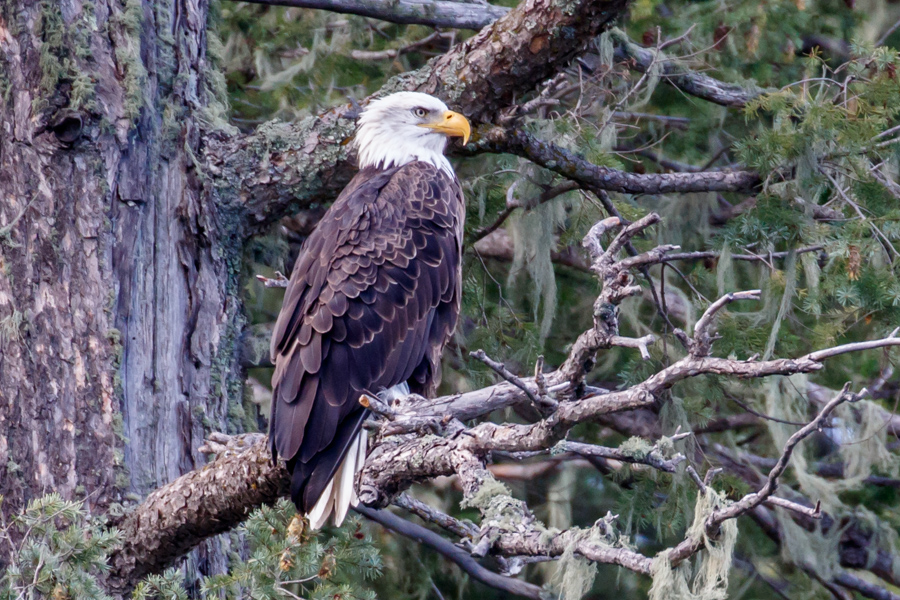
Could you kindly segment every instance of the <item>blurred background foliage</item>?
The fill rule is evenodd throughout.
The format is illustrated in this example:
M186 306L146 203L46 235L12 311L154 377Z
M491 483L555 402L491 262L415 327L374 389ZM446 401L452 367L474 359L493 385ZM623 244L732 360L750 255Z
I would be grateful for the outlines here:
M702 193L654 196L610 194L622 215L633 219L653 210L665 217L652 239L639 240L639 249L662 243L680 244L683 251L717 251L721 255L654 267L644 295L622 305L622 335L663 334L647 362L630 349L603 352L589 384L610 389L637 382L680 357L682 350L672 336L673 328L689 329L711 300L728 291L762 288L763 302L738 304L723 318L714 352L722 356L797 356L821 347L885 335L900 322L900 283L897 266L900 219L897 121L900 99L897 69L900 34L889 29L900 17L900 4L881 0L637 0L620 28L631 38L716 78L767 91L743 110L724 108L684 94L660 81L658 63L643 75L614 60L610 33L596 40L593 51L553 83L557 105L543 107L520 125L600 164L638 173L719 169L742 166L759 170L767 184L760 195ZM542 201L562 180L516 156L482 155L452 159L467 192L468 210L462 322L445 359L443 391L463 391L494 382L494 375L467 354L479 347L517 373L530 374L540 354L549 366L558 365L579 333L592 325L592 303L599 290L580 252L580 239L604 211L595 198L576 190ZM732 428L713 426L745 412L744 407L787 420L807 421L816 407L803 398L813 390L884 380L871 407L850 407L813 443L786 482L824 503L836 515L863 515L872 533L897 552L897 486L865 484L867 474L897 476L896 450L888 442L878 407L893 411L898 400L892 353L870 352L832 359L824 372L813 377L744 383L710 377L677 384L653 417L660 434L710 430L678 446L701 472L739 454L774 459L783 440L785 425L763 420ZM472 33L406 26L327 12L226 2L221 5L219 28L233 124L246 131L269 119L292 120L374 93L390 76L416 68ZM586 461L552 457L526 464L495 456L495 471L550 527L588 526L608 511L618 514L623 533L647 556L681 539L692 516L696 492L681 473L674 476L622 465L603 471ZM773 597L774 589L792 598L833 597L814 580L835 562L835 539L784 524L788 540L780 550L752 520L743 518L732 573L730 598ZM500 593L474 583L435 553L366 524L385 566L371 584L380 598L501 598ZM247 248L245 291L250 320L263 340L280 307L282 291L263 288L252 275L288 273L321 208L286 219ZM601 567L589 599L643 598L649 586L647 579L612 567ZM447 513L475 519L478 512L462 510L452 480L415 488L414 494ZM571 438L615 447L629 438L627 422L614 420L577 427ZM861 469L848 487L802 470L814 462L852 464ZM263 362L248 372L264 428L270 370ZM561 580L553 564L528 566L527 579L554 590ZM747 479L727 471L715 484L733 496L749 491ZM508 206L517 206L494 234L478 241L479 231L495 222ZM534 416L508 411L495 419L528 420ZM663 302L654 305L650 283Z

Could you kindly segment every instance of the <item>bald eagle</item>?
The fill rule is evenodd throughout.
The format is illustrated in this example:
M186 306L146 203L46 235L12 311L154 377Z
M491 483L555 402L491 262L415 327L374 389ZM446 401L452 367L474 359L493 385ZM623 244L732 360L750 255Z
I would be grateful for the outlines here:
M360 116L355 140L360 170L335 201L306 242L295 264L271 340L274 393L270 421L270 441L273 457L283 456L291 473L291 497L300 512L308 516L312 528L319 529L333 512L335 525L340 525L350 506L358 503L355 480L365 461L367 441L362 425L367 413L358 401L364 392L388 399L412 393L433 394L440 378L442 349L455 328L460 308L462 238L465 208L459 181L443 152L449 137L461 137L466 144L470 133L469 121L436 98L421 93L401 92L371 102Z

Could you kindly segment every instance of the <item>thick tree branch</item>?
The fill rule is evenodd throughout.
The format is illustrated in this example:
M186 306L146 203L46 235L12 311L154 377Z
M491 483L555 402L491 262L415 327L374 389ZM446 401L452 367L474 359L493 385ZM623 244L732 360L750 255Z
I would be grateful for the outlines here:
M362 503L374 508L385 507L412 484L454 474L463 489L465 502L480 509L483 516L476 532L463 523L434 516L425 508L405 502L409 509L471 539L473 556L479 557L491 552L504 557L529 557L535 561L560 556L571 544L584 558L648 574L653 560L618 543L611 517L598 521L590 531L571 529L550 537L525 504L508 495L485 466L491 452L544 452L565 437L575 425L628 409L652 407L663 397L661 393L679 381L705 374L747 378L815 372L825 359L849 352L900 345L897 336L816 351L795 359L747 361L709 356L714 317L730 300L755 298L756 293L732 294L712 304L696 327L693 340L680 333L693 352L629 388L613 391L585 386L585 377L592 368L598 351L615 346L645 349L653 338L634 340L618 336L617 303L639 291L629 271L655 261L675 248L666 245L636 256L619 257L631 239L660 220L653 213L623 228L615 216L597 223L585 239L593 270L604 284L594 307L594 326L577 338L561 367L539 378L521 378L484 389L431 400L412 396L378 408L383 417L358 485ZM116 524L125 531L126 544L113 556L112 589L127 590L140 576L163 569L204 538L238 525L255 506L272 502L286 492L288 481L283 467L272 464L263 436L235 438L211 438L207 450L220 454L218 460L154 492L144 503ZM759 491L710 515L706 524L711 536L721 523L769 502L814 517L808 508L774 495L775 486L795 445L817 428L837 403L850 397L844 393L794 436ZM529 424L484 422L467 428L463 422L529 399L529 390L534 397L546 396L556 401L542 420ZM604 456L644 463L671 473L680 459L648 454L639 458L620 451L570 442L565 449L591 456ZM688 538L671 551L672 561L682 560L700 549L702 541ZM604 249L607 232L621 229ZM425 430L438 435L416 435Z
M220 442L216 448L221 454L215 462L185 475L151 493L136 509L110 524L120 529L124 543L110 558L111 569L108 579L110 591L126 593L145 575L162 572L204 539L229 530L245 520L249 513L262 504L269 504L288 493L290 480L282 465L273 463L263 434L249 434L227 439L227 447Z
M484 127L480 130L481 138L477 143L478 149L491 152L508 153L520 156L578 183L585 189L594 192L601 191L613 191L636 194L661 194L717 191L722 192L750 192L760 185L761 179L757 173L745 170L729 171L722 170L703 172L651 174L638 174L596 165L577 155L550 142L541 141L525 131L510 130L499 127Z
M397 1L375 0L250 0L250 3L325 10L334 12L358 15L401 24L417 24L435 27L479 30L508 13L510 9L485 3L448 0L403 0Z
M437 95L476 123L489 122L504 109L514 104L515 99L555 74L585 49L594 37L622 13L626 0L526 0L517 7L469 39L457 45L419 70L393 78L375 95L382 95L401 90L413 90ZM336 195L349 179L352 170L347 143L353 134L356 112L348 105L292 124L266 123L249 136L219 131L208 135L205 159L208 174L212 176L217 205L234 209L243 217L244 235L253 235L293 208L328 201Z
M421 526L406 520L385 510L379 510L360 505L354 509L366 517L403 536L429 547L456 564L474 579L484 584L517 596L539 600L541 596L541 587L513 578L502 576L480 565L470 554L439 535Z
M391 2L376 0L279 0L275 2L264 0L250 0L250 2L260 4L290 6L302 8L319 9L334 12L358 15L401 24L418 24L436 27L480 30L509 12L508 8L485 3L467 2L458 2L451 0L402 0L398 2Z
M509 8L478 2L458 2L451 0L403 0L396 2L385 0L249 0L258 4L290 6L317 9L364 16L401 24L417 24L443 28L482 29L507 13ZM723 106L740 108L764 91L754 87L745 87L720 81L700 72L696 72L655 50L641 47L632 41L622 32L616 32L613 39L616 59L625 62L633 69L643 73L655 66L661 68L664 81L686 93ZM643 118L675 120L677 118L655 115L638 115ZM621 113L622 118L633 118L634 113ZM687 119L681 119L678 123L683 124Z

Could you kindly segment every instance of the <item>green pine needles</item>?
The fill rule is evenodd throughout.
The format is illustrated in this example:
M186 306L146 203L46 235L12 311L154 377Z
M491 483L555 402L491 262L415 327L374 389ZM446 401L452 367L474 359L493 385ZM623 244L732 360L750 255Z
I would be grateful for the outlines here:
M311 533L304 530L304 523L288 500L281 500L274 506L257 509L237 531L243 551L232 554L229 573L202 579L200 594L203 599L306 600L374 600L375 596L366 584L381 575L382 563L370 537L358 517L350 517L340 529ZM107 527L104 519L89 515L81 502L64 501L58 494L50 494L32 502L20 513L0 525L0 547L9 552L0 563L0 600L110 600L102 585L110 554L123 540L116 529ZM188 600L181 571L176 568L147 578L136 586L132 596L133 600Z
M82 599L106 600L110 598L101 586L102 575L109 569L106 560L111 550L121 542L118 531L104 528L102 520L88 515L80 502L65 501L57 494L50 494L30 502L26 508L7 522L0 524L0 547L10 553L0 561L0 600L29 600L48 597L53 600Z
M306 531L303 520L297 515L294 506L287 500L282 499L273 507L263 507L256 511L239 530L248 542L248 555L234 562L229 573L208 578L202 584L203 597L224 598L294 599L300 597L309 600L374 600L375 596L366 584L381 574L382 562L359 518L351 516L342 527L332 531L332 537Z

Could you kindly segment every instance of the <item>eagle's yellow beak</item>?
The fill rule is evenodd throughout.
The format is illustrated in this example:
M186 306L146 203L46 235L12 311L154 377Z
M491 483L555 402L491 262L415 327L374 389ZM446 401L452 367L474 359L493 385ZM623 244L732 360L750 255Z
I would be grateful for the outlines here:
M451 137L463 137L463 145L467 144L471 131L470 125L467 119L462 115L453 111L446 111L436 122L419 124L420 127L428 128Z

